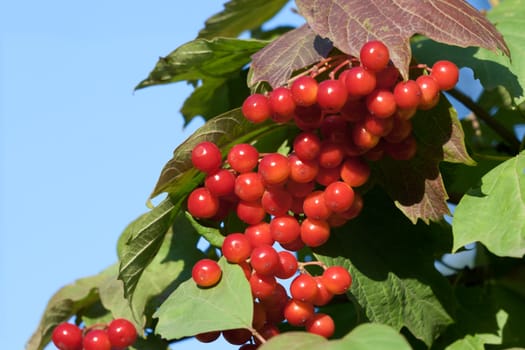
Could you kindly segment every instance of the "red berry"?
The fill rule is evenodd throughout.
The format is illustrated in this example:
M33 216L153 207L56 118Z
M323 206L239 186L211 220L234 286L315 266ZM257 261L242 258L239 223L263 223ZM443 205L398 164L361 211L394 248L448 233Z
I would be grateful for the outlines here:
M208 189L204 187L199 187L192 191L188 197L187 204L188 210L191 215L197 218L210 218L214 216L218 213L219 207L219 201L217 197L210 193Z
M309 218L319 220L325 220L331 215L332 211L326 204L324 194L324 192L320 190L317 190L308 195L304 200L303 205L303 210L305 215Z
M457 66L453 63L449 61L445 60L441 60L434 63L431 71L430 76L434 78L438 84L441 90L449 90L453 88L457 84L459 77L459 70Z
M331 316L323 313L317 313L310 318L305 324L305 328L307 332L315 334L322 336L326 338L330 338L334 334L335 330L335 324Z
M368 111L373 115L379 118L387 118L393 115L397 108L394 96L390 91L382 89L378 89L369 94L366 99L366 103Z
M236 209L236 213L239 219L244 222L250 225L254 225L259 223L263 221L266 215L266 211L262 206L260 200L252 201L247 201L241 200L237 205Z
M223 242L222 247L222 252L225 258L230 262L234 263L238 263L244 261L249 258L251 253L252 249L249 239L244 234L240 233L231 233L226 236Z
M137 337L137 332L135 326L131 322L126 319L118 318L110 322L107 329L107 334L111 343L114 348L126 348L132 345L136 341Z
M399 82L395 87L393 92L396 104L399 108L406 109L410 109L415 108L419 105L421 98L421 92L418 84L413 80L408 80L403 82Z
M283 183L287 180L290 173L290 166L287 157L279 153L271 153L264 156L259 163L258 172L262 177L264 183L268 185L279 184Z
M311 132L305 131L296 136L293 143L293 147L294 151L300 159L305 160L311 160L315 159L318 155L320 151L321 146L321 142L319 138L315 133Z
M379 136L384 136L388 134L392 130L394 122L393 119L395 118L379 118L369 113L364 120L364 126L367 131L374 135Z
M236 144L229 151L227 156L227 160L230 165L233 169L239 173L244 173L253 171L258 164L259 153L255 147L249 144Z
M222 331L222 334L225 340L229 343L235 345L241 345L247 342L251 339L252 335L251 331L247 329L241 328L237 328L239 329L231 329Z
M370 166L362 158L358 157L348 157L344 162L341 168L341 177L343 181L352 187L358 187L366 183L366 182L370 176L371 172Z
M101 329L95 329L90 331L84 336L83 341L83 350L111 350L112 345L109 339L108 335L106 331Z
M56 326L53 331L51 339L54 344L58 349L63 350L82 350L82 332L79 327L73 324L67 322L63 322Z
M250 258L250 263L252 267L258 274L263 275L274 275L278 269L280 262L279 256L276 250L271 246L266 245L262 245L253 249Z
M351 186L346 183L341 181L337 181L332 183L326 187L323 193L324 198L326 206L334 212L339 213L343 212L347 210L352 206L354 199L354 192Z
M330 227L327 221L322 220L318 220L307 218L301 223L301 239L307 246L312 247L316 247L320 246L326 242L330 236Z
M252 249L253 248L263 245L270 245L270 246L274 244L274 240L272 237L270 229L270 224L266 222L261 222L247 227L244 232L245 236L249 239Z
M435 79L429 75L421 75L416 80L421 92L421 99L418 108L422 110L427 110L433 108L439 101L439 95L440 89L439 85Z
M208 173L215 171L219 169L222 163L222 156L220 150L213 142L205 141L196 145L193 149L191 153L191 160L193 165L198 169L203 172Z
M333 114L325 117L322 123L320 131L323 139L328 140L335 143L343 143L348 136L348 124L346 119L340 114Z
M234 193L235 181L235 175L230 171L226 169L220 169L216 171L209 174L205 179L205 186L210 192L212 194L218 197L230 195Z
M363 45L360 51L360 59L361 63L366 69L374 71L379 71L383 69L388 65L390 57L388 48L381 42L373 40L368 42Z
M324 115L319 105L315 104L310 106L304 107L297 107L296 112L294 116L294 122L298 128L304 131L312 131L317 129L321 126L323 119Z
M325 186L327 186L332 183L340 180L340 173L341 165L338 166L333 168L329 168L319 167L319 170L315 180L318 184Z
M276 216L281 216L287 214L290 209L292 205L292 196L289 192L284 189L280 187L269 189L264 192L261 201L262 206L269 215Z
M220 337L221 333L220 331L212 331L208 332L200 333L194 336L199 341L205 343L209 343L214 341Z
M376 87L376 78L374 73L362 67L352 67L346 75L345 83L347 91L350 96L363 96L367 95L373 91Z
M330 141L322 141L321 147L318 159L319 165L320 167L329 168L333 168L338 166L342 161L345 155L345 151L343 145L339 143L335 143Z
M301 183L308 183L314 181L315 178L318 172L319 166L318 162L316 160L306 161L301 160L296 154L292 153L288 157L290 165L290 179L296 182Z
M351 133L353 144L362 150L366 150L370 149L374 147L379 143L380 137L372 133L366 129L364 120L359 122L355 123L352 128Z
M331 266L324 271L322 276L324 284L328 290L332 293L336 295L343 294L349 289L352 283L352 279L350 274L347 269L341 266Z
M290 293L292 298L306 302L313 303L317 295L317 283L315 279L311 275L303 273L299 275L291 282L290 287Z
M327 289L323 282L322 276L315 276L314 278L317 284L317 293L313 303L316 306L323 306L329 303L332 299L334 295Z
M288 121L293 118L296 106L291 93L290 89L283 87L278 87L271 92L270 93L268 99L269 99L269 103L272 113L272 119L276 122L283 123Z
M316 80L310 76L302 76L293 81L291 87L291 91L293 99L297 106L311 106L317 102L318 84Z
M322 109L327 112L334 113L339 111L344 105L347 99L348 94L346 90L345 85L339 80L332 79L328 79L321 82L318 86L317 98L317 102Z
M387 141L391 143L395 143L400 142L410 135L412 132L413 128L411 120L401 119L394 115L393 121L393 125L392 130L383 138Z
M250 121L254 123L259 123L264 121L271 117L271 110L269 102L267 97L261 94L252 94L245 99L242 106L242 112L245 117Z
M253 296L262 300L271 297L277 285L277 282L274 276L270 275L265 275L254 272L250 278L249 281L252 293Z
M288 251L279 251L279 256L280 262L279 267L276 272L276 278L287 279L293 276L297 272L298 266L298 262L296 256Z
M218 283L222 275L222 271L219 265L216 261L209 259L205 258L200 260L193 266L192 271L192 277L196 284L201 287L210 287Z
M391 90L397 82L399 78L400 74L398 69L392 65L386 65L388 66L380 71L376 72L376 87L380 89L386 89Z
M314 314L314 308L313 304L299 300L291 299L287 303L284 309L284 315L289 324L293 326L301 326L305 324L307 320L311 318Z
M263 179L259 173L253 172L249 172L238 175L235 181L235 186L234 190L236 195L242 200L251 202L252 201L260 200L265 190Z
M280 243L286 244L292 242L297 239L300 235L300 225L296 218L292 216L286 215L282 215L284 216L275 217L271 220L270 225L270 232L274 240Z

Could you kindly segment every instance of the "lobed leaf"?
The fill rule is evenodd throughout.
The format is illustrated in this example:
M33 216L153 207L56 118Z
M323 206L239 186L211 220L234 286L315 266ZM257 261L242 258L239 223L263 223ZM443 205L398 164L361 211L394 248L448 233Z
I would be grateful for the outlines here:
M222 277L218 284L210 288L199 288L192 279L183 282L166 300L158 309L153 316L159 320L155 331L167 340L178 339L210 331L243 328L251 328L253 312L253 302L249 284L242 269L237 265L229 263L223 257L219 261L222 271Z
M289 0L230 0L224 4L224 10L207 19L205 23L205 27L198 33L198 38L211 39L217 37L236 37L244 31L257 28L274 16Z
M455 252L466 244L478 241L482 243L493 253L499 256L522 257L525 253L525 150L518 155L508 160L499 165L482 177L480 185L469 190L459 203L454 214L453 224L454 242L453 248Z
M364 197L364 208L361 214L342 228L335 230L327 244L314 250L315 256L328 265L340 265L348 268L354 280L350 292L364 310L367 317L370 321L388 325L400 331L404 326L417 338L429 345L437 338L452 321L450 314L455 310L450 287L446 279L435 270L433 256L438 256L449 249L450 227L444 223L426 225L420 222L415 226L396 209L380 190L374 189Z
M379 40L385 43L390 50L391 60L400 71L403 77L408 78L408 71L411 58L410 39L414 34L421 34L436 41L463 47L472 46L483 47L493 51L500 50L510 56L509 50L502 36L491 23L478 11L469 5L466 1L456 0L423 1L417 0L371 0L367 1L355 0L296 0L299 10L313 30L322 37L330 39L338 49L348 54L359 57L359 51L363 44L371 40Z
M307 24L306 24L282 35L264 48L253 55L251 67L252 71L248 85L252 86L261 81L266 81L274 88L285 84L290 77L293 71L298 70L313 64L328 56L333 47L332 43L328 40L321 38L313 32Z
M342 339L328 341L324 338L317 335L301 332L287 332L272 338L259 349L264 350L275 350L282 349L297 350L301 349L316 350L343 350L347 349L358 350L375 350L380 349L403 350L410 350L411 348L407 341L395 330L385 325L368 323L360 325L353 330Z

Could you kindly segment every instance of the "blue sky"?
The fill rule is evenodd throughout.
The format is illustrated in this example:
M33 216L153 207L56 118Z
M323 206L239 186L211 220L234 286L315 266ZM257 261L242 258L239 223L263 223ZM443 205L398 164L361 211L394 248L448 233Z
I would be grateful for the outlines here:
M97 273L116 261L116 240L128 222L147 210L145 203L164 164L170 159L172 150L202 123L197 121L184 128L178 111L191 89L182 83L133 92L133 87L148 74L158 58L195 37L206 18L222 9L223 1L195 0L189 2L167 1L139 2L103 1L77 2L51 0L47 1L12 1L1 4L0 17L0 304L3 316L0 320L0 333L4 349L21 349L35 328L48 300L56 290L78 278ZM173 349L212 349L227 348L222 343L200 344L184 342ZM277 19L282 23L299 24L300 19L288 10Z

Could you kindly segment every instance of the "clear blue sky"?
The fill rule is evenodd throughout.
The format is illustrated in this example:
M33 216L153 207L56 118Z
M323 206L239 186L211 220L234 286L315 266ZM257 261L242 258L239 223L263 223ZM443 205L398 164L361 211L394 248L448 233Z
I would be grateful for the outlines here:
M112 1L75 2L59 0L44 1L9 1L0 5L0 307L0 334L3 349L22 349L36 326L48 300L56 290L78 278L94 274L116 261L116 241L123 228L133 219L147 210L145 202L172 150L202 123L198 121L183 129L179 108L191 90L183 83L150 88L133 93L133 87L148 74L158 58L195 37L206 18L222 9L222 1L211 0L130 2ZM207 349L232 348L221 343L199 344L184 342L173 349ZM299 23L300 19L288 10L278 18L279 23Z

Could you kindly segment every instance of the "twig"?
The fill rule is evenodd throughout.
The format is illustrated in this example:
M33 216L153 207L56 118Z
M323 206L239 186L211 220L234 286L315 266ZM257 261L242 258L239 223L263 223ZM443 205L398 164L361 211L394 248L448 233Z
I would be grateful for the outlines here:
M520 146L520 142L514 134L482 108L474 101L470 97L466 95L462 92L456 89L452 89L447 92L466 107L472 111L476 116L484 122L500 136L506 141L515 153L519 152Z

